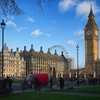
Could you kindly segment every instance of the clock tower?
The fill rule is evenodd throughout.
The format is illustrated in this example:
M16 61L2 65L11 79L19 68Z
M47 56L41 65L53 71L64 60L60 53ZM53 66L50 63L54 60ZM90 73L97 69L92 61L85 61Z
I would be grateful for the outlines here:
M98 45L99 41L98 43L99 37L98 30L98 26L95 21L95 17L92 10L92 6L90 9L90 12L88 16L88 21L86 25L85 26L84 32L85 44L85 66L88 70L89 69L95 70L95 65L94 62L95 64L95 60L96 62L99 56L99 46Z

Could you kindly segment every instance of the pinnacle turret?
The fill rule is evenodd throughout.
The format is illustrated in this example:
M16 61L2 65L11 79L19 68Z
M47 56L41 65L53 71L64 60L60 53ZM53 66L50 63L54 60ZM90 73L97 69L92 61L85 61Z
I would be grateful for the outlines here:
M92 6L91 4L90 10L89 17L88 15L89 20L93 20L95 16L94 15L92 10Z

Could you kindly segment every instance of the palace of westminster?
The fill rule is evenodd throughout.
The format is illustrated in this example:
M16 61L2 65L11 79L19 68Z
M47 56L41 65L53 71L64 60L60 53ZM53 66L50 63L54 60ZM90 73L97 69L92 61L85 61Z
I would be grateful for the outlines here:
M13 76L24 77L30 74L31 73L41 73L39 74L45 73L51 75L52 75L52 67L55 67L57 74L63 74L64 69L65 70L68 70L68 60L64 57L63 52L62 52L61 56L58 55L56 51L56 49L54 54L51 54L50 50L49 48L47 53L45 53L43 52L42 47L40 47L40 51L38 52L35 51L33 47L33 45L31 45L31 49L28 51L26 50L26 46L24 46L24 50L19 52L19 51L18 47L14 53L12 49L10 50L12 51L9 51L7 46L5 43L4 48L4 69L3 67L4 72L4 76ZM0 67L2 67L1 65Z
M54 54L51 54L50 49L49 48L47 53L44 53L43 49L42 51L42 47L40 47L40 51L38 52L35 51L33 47L33 45L31 45L31 48L28 52L25 45L24 48L24 50L19 52L19 50L17 47L16 51L13 51L12 48L9 52L9 50L6 44L3 47L3 60L4 64L3 69L3 76L9 76L11 77L16 76L21 77L25 77L31 73L45 73L49 75L52 75L52 68L54 67L56 71L56 76L59 77L59 75L67 78L68 77L76 77L77 71L77 69L71 69L71 57L70 59L65 57L63 53L63 50L60 56L57 54L56 49ZM85 48L85 68L79 69L79 75L84 75L84 77L88 77L92 75L94 77L99 77L100 79L100 67L99 50L99 30L98 26L95 21L95 17L92 10L92 8L91 6L90 12L88 16L88 20L86 25L85 26L84 30ZM0 77L2 77L2 50L0 53Z

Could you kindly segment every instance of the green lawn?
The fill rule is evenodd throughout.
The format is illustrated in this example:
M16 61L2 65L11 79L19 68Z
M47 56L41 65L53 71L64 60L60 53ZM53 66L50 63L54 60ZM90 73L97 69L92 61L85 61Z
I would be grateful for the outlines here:
M4 96L0 97L0 100L81 100L79 99L84 100L100 100L100 97L94 97L90 96L92 97L88 96L75 96L63 94L56 94L50 93L36 92L27 92L29 93L24 92L26 93L19 93L7 96Z
M56 90L60 92L60 91L63 92L61 91L66 92L79 92L92 93L100 93L100 86L93 86L89 87L82 87L78 88L68 89ZM54 91L56 91L55 89Z
M25 80L22 78L18 79L12 79L12 82L15 83L21 83ZM0 80L0 84L2 82L1 78Z
M13 79L13 83L22 83L24 79Z
M49 93L48 91L48 93L44 92L45 93L41 92L26 92L22 93L18 93L10 95L5 96L1 96L0 99L1 100L81 100L79 99L84 100L100 100L100 97L86 96L77 96L73 95L72 97L72 95L62 94ZM91 87L85 87L81 88L67 89L58 90L60 92L60 91L63 92L61 91L66 92L80 92L95 93L100 93L100 86L95 86ZM56 91L57 91L57 90L53 90L53 92Z

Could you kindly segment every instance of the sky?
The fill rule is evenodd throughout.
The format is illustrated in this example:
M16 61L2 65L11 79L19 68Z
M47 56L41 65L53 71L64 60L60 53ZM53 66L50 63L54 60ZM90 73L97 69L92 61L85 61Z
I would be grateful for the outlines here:
M33 44L34 50L38 52L40 51L40 47L42 46L44 53L47 53L48 49L49 47L50 49L52 54L54 54L54 51L57 50L58 55L61 55L61 51L64 51L65 56L69 58L74 58L75 67L76 69L77 63L77 51L76 47L78 43L79 49L79 68L83 68L85 65L85 48L84 33L84 29L86 24L88 20L88 16L90 11L90 5L92 5L92 9L95 16L95 20L98 25L98 26L100 30L100 0L54 0L56 1L51 0L51 3L45 2L46 3L42 3L43 11L34 3L34 0L23 0L15 0L20 8L24 11L24 14L17 16L13 15L13 16L8 15L6 17L1 14L0 15L1 22L3 18L5 20L6 26L4 32L4 40L10 51L12 48L14 52L18 46L20 52L20 50L24 51L24 47L25 45L28 52ZM0 32L0 37L2 37L2 35ZM66 56L66 51L69 54L67 55ZM2 41L2 38L0 38L0 41Z

